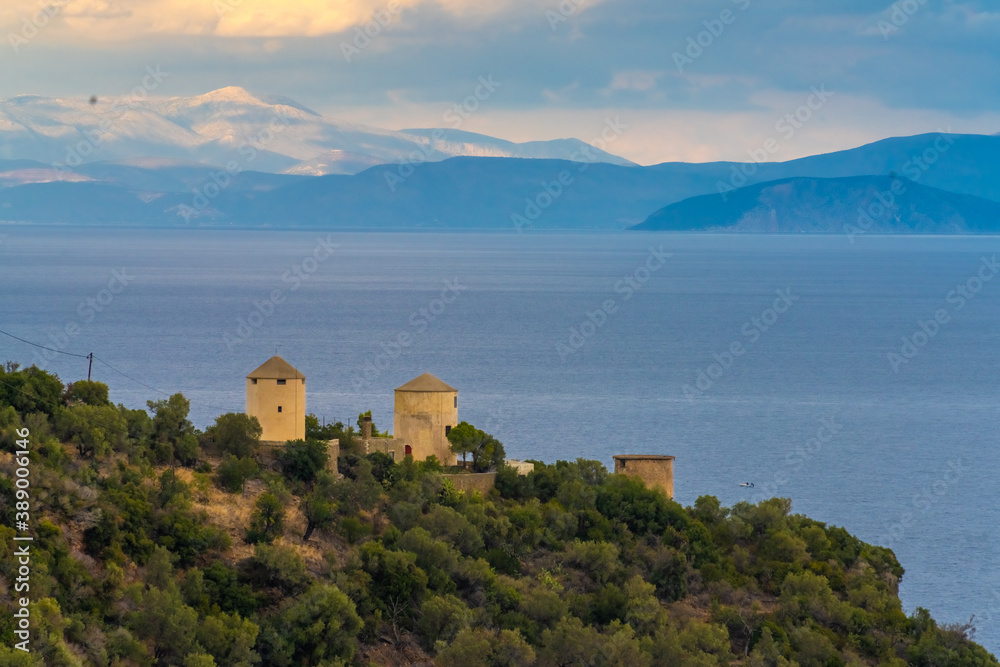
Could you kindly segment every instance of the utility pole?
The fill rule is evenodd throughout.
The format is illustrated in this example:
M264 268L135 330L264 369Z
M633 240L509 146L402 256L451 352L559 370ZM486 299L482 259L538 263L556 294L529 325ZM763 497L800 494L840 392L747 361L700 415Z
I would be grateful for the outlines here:
M87 380L90 381L91 377L92 364L93 360L93 353L91 352L88 356L89 361L88 366L88 376Z

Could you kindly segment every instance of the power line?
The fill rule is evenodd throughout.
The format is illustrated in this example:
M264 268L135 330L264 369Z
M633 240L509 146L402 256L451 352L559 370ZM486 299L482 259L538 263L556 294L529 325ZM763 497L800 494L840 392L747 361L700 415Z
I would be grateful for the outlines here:
M93 359L103 364L113 371L133 381L142 386L165 396L172 396L167 392L163 391L144 383L137 379L112 366L105 361L95 356ZM226 411L229 409L200 402L196 405Z
M0 333L35 347L70 356L81 358L88 358L88 355L84 355L66 352L60 350L35 343L32 342L19 337L2 330L0 330Z
M153 391L166 396L170 396L170 394L168 393L146 384L119 370L103 360L95 356L93 359L103 364L115 372Z
M95 360L106 366L113 371L138 384L159 394L169 397L171 394L151 386L131 376L116 368L107 362L97 357L92 354L84 355L66 352L53 348L38 344L14 335L0 329L0 333L32 346L69 356L91 360ZM223 411L223 413L230 412L229 408L222 407L200 402L196 402L195 405ZM90 373L88 369L88 381Z

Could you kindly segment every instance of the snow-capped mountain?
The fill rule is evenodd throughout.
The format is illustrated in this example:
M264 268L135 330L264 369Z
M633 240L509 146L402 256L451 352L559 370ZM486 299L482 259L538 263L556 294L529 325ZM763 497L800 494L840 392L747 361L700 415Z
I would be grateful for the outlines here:
M239 87L227 87L200 96L150 100L64 99L26 95L0 100L0 160L24 159L52 165L72 167L87 163L145 158L157 158L224 167L233 163L242 171L247 170L304 175L353 174L377 164L438 161L457 156L473 156L580 159L630 166L632 162L588 146L575 138L519 144L472 133L433 129L393 131L327 118L287 98L256 96ZM581 158L580 149L586 147L590 156Z

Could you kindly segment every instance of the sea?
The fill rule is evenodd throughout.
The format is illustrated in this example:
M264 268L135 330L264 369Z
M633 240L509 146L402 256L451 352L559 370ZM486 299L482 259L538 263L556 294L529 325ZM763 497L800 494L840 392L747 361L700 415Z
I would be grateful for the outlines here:
M459 389L459 417L499 437L511 459L597 459L610 468L613 454L675 455L675 499L688 506L700 495L716 495L725 505L777 496L791 498L793 511L845 528L865 541L891 547L906 570L899 590L906 612L925 606L942 623L974 622L977 642L1000 654L1000 265L1000 238L850 235L700 235L624 232L414 233L45 227L9 225L0 228L0 329L51 351L0 334L0 359L45 367L67 382L85 378L93 355L92 378L109 384L113 401L135 408L180 391L191 401L190 419L202 429L224 412L244 410L245 375L277 353L307 375L307 409L325 422L355 423L358 413L371 408L377 429L392 428L393 389L426 371Z

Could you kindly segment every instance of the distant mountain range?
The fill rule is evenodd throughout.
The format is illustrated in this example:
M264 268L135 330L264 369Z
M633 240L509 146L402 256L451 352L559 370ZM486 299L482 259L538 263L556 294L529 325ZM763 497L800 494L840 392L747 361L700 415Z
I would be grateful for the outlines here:
M677 231L738 231L839 232L884 193L903 188L890 207L863 231L886 233L1000 233L1000 136L932 134L887 139L857 148L783 162L666 163L643 168L572 138L519 144L454 129L412 129L396 132L328 120L289 99L257 97L239 88L227 88L200 97L141 102L124 111L86 102L23 96L0 101L0 222L354 229L667 229ZM66 160L67 153L87 151L91 161Z
M48 164L57 163L73 167L83 163L148 158L222 166L234 160L244 170L307 175L352 174L378 164L438 161L457 156L514 157L572 159L584 147L599 160L628 166L632 162L589 146L576 138L520 144L453 129L430 129L393 131L326 118L291 99L273 96L256 96L239 87L227 87L196 97L141 100L105 100L63 99L26 95L0 100L0 159L27 159ZM462 117L454 113L448 119L461 123Z
M632 229L652 231L704 231L794 233L825 233L840 231L850 234L878 233L945 234L1000 233L1000 202L924 186L904 178L885 176L856 176L837 178L793 178L767 182L739 189L724 198L716 194L693 197L663 208Z

